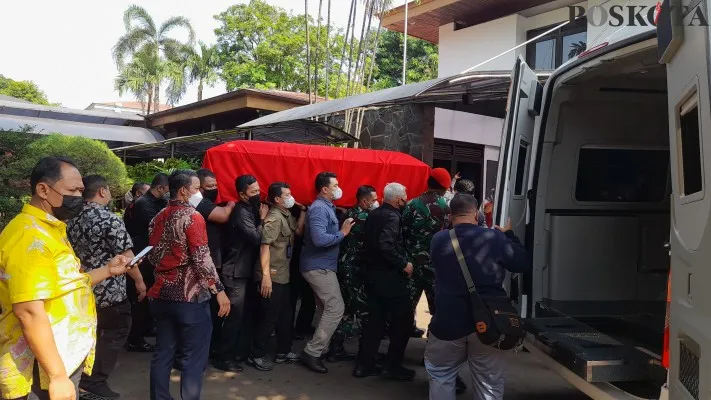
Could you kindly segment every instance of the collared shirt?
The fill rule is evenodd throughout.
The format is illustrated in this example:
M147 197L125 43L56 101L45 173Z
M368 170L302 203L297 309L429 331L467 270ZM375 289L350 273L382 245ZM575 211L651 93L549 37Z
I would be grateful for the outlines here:
M201 302L208 301L214 293L224 290L212 261L208 245L205 220L192 206L185 202L171 200L167 208L163 209L152 221L149 228L150 236L148 244L155 247L148 256L150 263L155 266L155 283L148 292L148 297L156 299L178 302Z
M338 256L340 247L339 245L344 238L343 232L341 232L333 203L320 197L312 203L308 210L306 218L304 241L300 263L300 271L303 272L314 270L326 270L337 271Z
M266 244L270 246L270 262L271 278L274 283L285 284L289 283L290 276L289 271L294 242L294 234L296 230L296 221L289 211L281 209L277 207L272 207L269 212L264 222L262 237L262 244ZM255 273L257 280L262 280L262 275L261 264L256 269Z
M96 308L89 275L81 272L79 260L72 249L66 234L66 224L34 206L25 205L21 213L10 222L0 236L0 392L5 399L21 398L30 392L35 358L22 332L20 324L12 309L13 304L34 301L44 301L57 349L68 373L75 371L84 363L84 371L90 374L94 361L94 347L96 339ZM42 389L47 389L49 380L45 371L40 367L40 381Z
M91 202L86 202L82 211L77 217L67 223L67 234L74 250L81 261L84 268L88 271L104 266L114 257L132 248L133 244L123 222L118 216L99 204ZM94 292L98 308L103 308L119 304L127 299L126 288L126 275L119 275L105 280L94 286Z

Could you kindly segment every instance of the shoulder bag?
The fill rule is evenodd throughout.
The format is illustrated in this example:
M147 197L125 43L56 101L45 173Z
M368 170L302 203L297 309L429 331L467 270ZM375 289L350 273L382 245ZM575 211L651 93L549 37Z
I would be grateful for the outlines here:
M470 295L471 309L476 326L477 336L482 343L502 350L509 350L521 347L525 333L520 315L507 296L480 296L476 289L458 241L455 231L452 227L449 231L452 244L467 285Z

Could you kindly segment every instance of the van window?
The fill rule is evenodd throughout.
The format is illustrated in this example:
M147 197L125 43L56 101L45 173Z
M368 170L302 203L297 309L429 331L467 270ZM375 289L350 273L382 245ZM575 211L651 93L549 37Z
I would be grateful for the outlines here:
M523 195L524 186L526 175L527 156L528 152L529 144L525 140L521 139L518 150L517 166L515 180L515 186L514 195L519 196Z
M680 192L682 196L687 196L702 191L703 182L703 178L701 158L701 150L699 130L699 114L698 105L695 95L680 108L680 124L678 132L678 142L680 145L680 179L681 185Z
M661 202L666 199L669 158L668 150L616 148L596 148L582 147L579 154L575 192L576 200L582 202L634 202L651 203Z

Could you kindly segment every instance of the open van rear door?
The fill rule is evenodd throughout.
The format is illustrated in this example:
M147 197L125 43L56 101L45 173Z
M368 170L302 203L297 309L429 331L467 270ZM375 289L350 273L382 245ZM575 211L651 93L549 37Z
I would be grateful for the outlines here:
M667 68L667 84L672 185L671 226L671 270L669 399L705 399L711 392L711 291L708 286L711 281L711 135L711 112L709 84L709 62L710 54L708 18L710 2L693 0L665 0L661 6L657 24L659 59ZM699 23L697 18L703 18L706 23Z
M525 236L529 168L532 152L535 117L539 114L542 94L542 88L534 71L519 56L512 73L511 84L508 96L507 111L502 136L499 157L498 183L495 198L494 223L504 227L508 218L512 221L514 231L523 243Z
M500 226L505 226L507 219L511 219L514 232L524 244L525 238L527 218L530 167L533 150L533 138L535 123L535 118L540 112L541 101L543 89L539 82L536 74L526 63L523 58L519 57L512 72L511 84L508 96L507 113L504 124L500 148L499 159L498 182L495 196L494 223ZM522 292L522 279L509 277L505 282L505 287L511 298L517 300ZM522 295L522 301L519 305L524 317L526 312L526 297Z

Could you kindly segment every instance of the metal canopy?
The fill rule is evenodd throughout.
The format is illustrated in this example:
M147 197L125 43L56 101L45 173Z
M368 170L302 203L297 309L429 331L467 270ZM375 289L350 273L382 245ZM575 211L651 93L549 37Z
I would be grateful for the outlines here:
M0 129L9 130L19 130L29 126L31 133L41 134L46 135L54 133L60 133L69 136L80 136L115 143L132 143L130 144L156 143L165 139L156 131L144 128L68 121L54 119L29 117L0 114Z
M244 128L297 120L302 120L336 114L350 109L379 106L387 106L408 103L421 103L440 104L468 102L470 104L482 101L506 100L511 81L511 71L479 71L386 89L378 91L299 107L268 115L248 122L238 127ZM552 72L548 71L542 71L538 73L540 80L545 81Z
M119 113L111 111L83 110L73 109L64 107L48 106L15 100L10 100L6 98L0 98L0 114L11 115L25 117L46 118L66 121L113 125L144 124L144 117L138 114L124 113Z
M357 141L357 139L339 129L323 123L314 121L291 121L252 128L238 128L195 135L179 137L165 140L158 143L128 146L111 149L119 156L125 159L148 159L178 157L199 157L210 148L234 140L254 140L310 144L337 144Z

